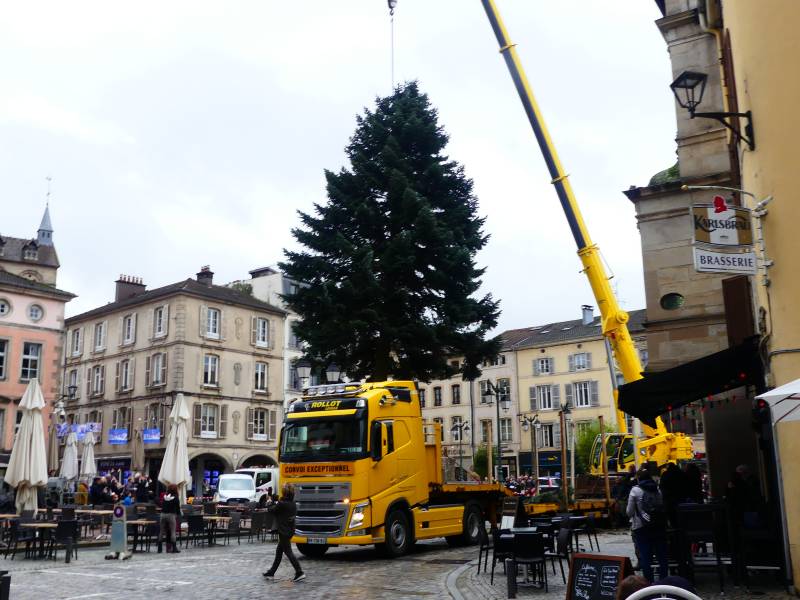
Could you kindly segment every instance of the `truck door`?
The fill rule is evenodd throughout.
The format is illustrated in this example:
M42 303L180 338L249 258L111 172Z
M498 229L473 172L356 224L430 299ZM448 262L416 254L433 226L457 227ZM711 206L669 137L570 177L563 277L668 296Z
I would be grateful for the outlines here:
M372 423L375 428L372 433L377 435L377 424L380 423L380 446L381 450L380 459L372 463L373 474L370 478L371 486L370 494L375 495L388 490L397 484L399 480L398 475L398 467L397 454L395 450L394 421L390 420L383 420Z

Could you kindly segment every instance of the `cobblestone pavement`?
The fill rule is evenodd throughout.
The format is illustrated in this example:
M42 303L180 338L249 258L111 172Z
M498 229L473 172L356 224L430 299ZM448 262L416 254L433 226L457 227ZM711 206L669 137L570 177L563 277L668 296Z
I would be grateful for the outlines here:
M188 549L177 555L149 553L137 554L129 561L104 561L105 550L82 550L77 560L65 565L61 551L58 562L20 559L2 561L0 568L12 572L11 599L16 600L50 599L69 600L151 596L166 596L177 599L216 600L258 598L268 594L270 598L361 599L397 599L452 598L456 600L506 599L505 579L499 564L491 586L489 574L477 573L477 547L450 549L442 540L418 543L410 555L394 561L378 557L372 548L333 548L322 560L299 557L309 578L296 584L291 582L293 571L285 558L274 582L265 582L261 575L272 560L275 544L247 544ZM715 574L706 574L699 580L701 597L737 600L755 596L727 581L725 596L718 596ZM632 545L626 532L600 534L600 548L604 554L632 555ZM556 575L549 574L549 594L534 588L519 588L519 598L560 599L565 598L565 587L556 566ZM767 593L757 596L766 600L786 600L792 597L758 581L753 588Z

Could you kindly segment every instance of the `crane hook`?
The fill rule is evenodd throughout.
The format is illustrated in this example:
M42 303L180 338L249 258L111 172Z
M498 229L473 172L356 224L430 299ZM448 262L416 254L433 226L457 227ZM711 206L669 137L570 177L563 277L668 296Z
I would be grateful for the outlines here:
M390 14L390 16L394 16L394 10L397 4L397 0L387 0L388 5Z

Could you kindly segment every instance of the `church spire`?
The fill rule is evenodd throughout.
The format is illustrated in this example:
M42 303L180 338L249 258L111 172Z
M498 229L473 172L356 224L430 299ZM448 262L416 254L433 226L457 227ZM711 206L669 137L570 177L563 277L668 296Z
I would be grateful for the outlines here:
M40 245L52 246L53 242L52 238L53 230L51 223L49 212L49 203L46 207L41 223L38 230L37 243Z

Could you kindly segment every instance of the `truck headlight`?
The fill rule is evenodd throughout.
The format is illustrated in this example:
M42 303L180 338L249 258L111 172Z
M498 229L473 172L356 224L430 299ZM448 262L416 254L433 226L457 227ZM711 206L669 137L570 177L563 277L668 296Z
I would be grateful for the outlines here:
M365 502L355 505L350 519L350 523L348 529L351 529L359 527L363 525L365 518L365 514L369 504Z

